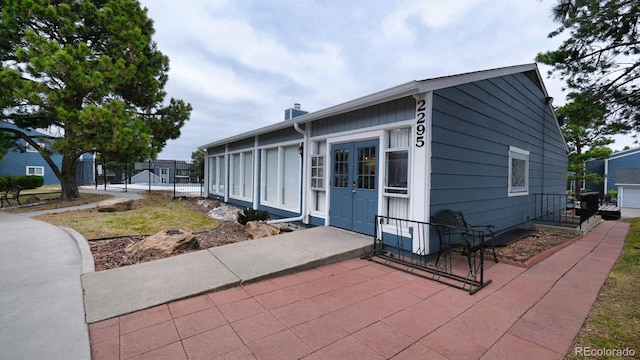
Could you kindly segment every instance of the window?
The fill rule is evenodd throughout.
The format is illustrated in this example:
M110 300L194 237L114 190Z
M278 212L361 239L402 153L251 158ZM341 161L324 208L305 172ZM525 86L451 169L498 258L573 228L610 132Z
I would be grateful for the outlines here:
M325 213L326 211L325 173L325 159L327 147L326 146L326 141L315 141L311 142L311 179L310 187L312 191L312 194L310 198L311 202L310 206L312 210L321 213Z
M42 166L27 166L26 169L26 175L43 176L44 176L44 167Z
M385 193L390 194L408 194L408 182L409 148L410 128L398 129L389 132L389 139L385 155L386 166L385 189Z
M253 151L231 154L231 159L230 163L231 167L230 171L231 175L230 183L231 195L237 197L248 199L252 198L253 192Z
M209 157L209 192L211 193L224 194L225 184L225 157L223 155L219 156Z
M312 155L311 160L311 188L320 190L324 188L324 155Z
M529 151L528 151L513 147L509 147L509 196L528 195L529 189Z
M298 210L300 205L300 156L298 150L298 144L291 146L283 146L275 148L265 149L262 151L263 161L263 179L261 200L264 204L277 207L294 210Z

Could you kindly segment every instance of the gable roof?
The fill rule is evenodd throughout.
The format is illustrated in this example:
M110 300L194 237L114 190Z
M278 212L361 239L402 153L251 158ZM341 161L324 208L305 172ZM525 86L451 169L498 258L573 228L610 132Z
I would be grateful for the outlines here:
M37 137L54 138L54 137L48 134L38 131L30 129L27 129L19 127L12 123L5 121L0 121L0 128L4 128L8 129L17 130L22 132L26 135L32 138Z
M285 122L281 121L275 124L212 142L198 147L199 150L217 146L262 134L291 127L293 123L302 124L307 123L324 118L373 105L398 99L417 94L446 88L512 74L523 73L542 90L545 96L549 96L543 84L537 65L533 63L527 64L470 72L454 75L412 81L337 105L296 117L297 118Z
M616 176L616 180L615 185L640 185L640 168L622 168L617 171Z

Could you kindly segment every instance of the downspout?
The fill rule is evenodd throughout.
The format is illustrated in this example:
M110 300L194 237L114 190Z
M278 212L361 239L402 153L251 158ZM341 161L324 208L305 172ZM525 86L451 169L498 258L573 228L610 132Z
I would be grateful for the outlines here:
M273 220L268 221L267 224L275 224L279 223L301 221L305 224L308 224L307 201L308 194L307 187L307 167L304 162L305 152L301 156L300 162L302 169L302 192L301 215L296 217L279 219ZM303 151L309 151L308 140L308 135L305 131L300 128L299 123L294 122L294 129L299 133L303 135Z

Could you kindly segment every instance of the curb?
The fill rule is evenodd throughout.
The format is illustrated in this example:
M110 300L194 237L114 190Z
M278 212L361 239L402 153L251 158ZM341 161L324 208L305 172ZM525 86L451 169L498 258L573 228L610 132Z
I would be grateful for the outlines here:
M74 230L70 228L66 227L59 227L63 230L68 233L73 240L80 253L81 259L81 274L83 274L91 272L95 272L95 266L93 256L90 250L89 244L85 238L81 234Z

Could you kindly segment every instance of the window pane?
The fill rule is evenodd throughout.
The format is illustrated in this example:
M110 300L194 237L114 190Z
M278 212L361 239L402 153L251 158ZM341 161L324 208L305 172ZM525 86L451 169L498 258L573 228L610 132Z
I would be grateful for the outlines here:
M217 158L215 157L211 157L213 158L209 158L209 191L212 192L217 192Z
M231 186L232 195L236 196L240 195L240 183L241 161L240 154L232 154L231 157L232 171L231 178L231 182L230 186Z
M387 189L387 192L392 193L400 193L407 194L408 168L408 151L393 151L391 152L387 152L387 186L393 188L403 188L401 189Z
M244 155L244 161L243 188L244 186L243 193L243 197L252 197L253 183L253 152L245 152Z
M376 161L376 147L367 147L363 148L358 148L358 162L357 187L359 189L375 189Z
M349 150L344 149L342 150L336 150L334 153L334 177L333 181L334 187L344 188L348 187L348 177L349 169L348 164L349 154Z
M219 189L218 187L219 192L223 193L225 192L226 178L226 170L225 157L223 156L219 156L218 159L218 164L220 169L219 172L219 185L218 183Z
M284 159L283 164L284 168L282 173L283 177L283 205L290 207L297 207L299 204L300 192L299 188L300 180L300 157L297 146L284 147Z
M409 140L410 128L405 128L401 129L394 130L389 132L389 148L409 147Z
M511 175L512 181L512 187L517 188L521 188L525 187L525 179L526 161L521 159L512 158L512 171Z
M277 187L278 165L278 149L276 148L265 150L265 189L264 200L270 202L277 202Z

